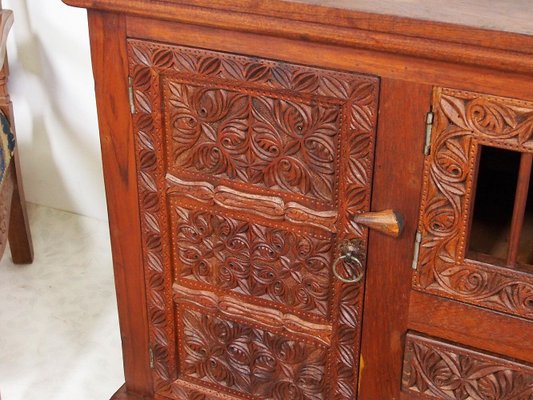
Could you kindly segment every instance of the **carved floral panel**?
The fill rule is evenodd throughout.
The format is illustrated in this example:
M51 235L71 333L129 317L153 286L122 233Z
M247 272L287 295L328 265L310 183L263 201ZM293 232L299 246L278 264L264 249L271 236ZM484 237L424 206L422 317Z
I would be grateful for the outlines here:
M194 311L185 311L183 315L183 327L182 361L185 378L192 378L212 385L221 386L250 396L255 399L267 399L284 400L288 399L315 400L326 399L326 389L325 374L327 357L324 349L310 346L258 329L235 323Z
M177 206L172 215L177 219L173 228L176 233L175 243L180 266L179 274L181 278L203 282L218 288L231 290L247 295L278 302L299 310L315 313L325 318L329 315L328 308L331 280L330 266L332 262L334 237L316 238L309 235L301 235L223 216L201 211L193 211Z
M533 398L533 367L464 348L415 334L409 333L407 337L405 353L402 386L403 391L418 395L425 399L462 400L529 400Z
M431 153L426 159L424 171L424 184L419 227L422 238L417 270L414 275L414 286L419 290L459 300L465 302L533 319L533 276L521 271L465 259L465 249L474 197L473 191L478 155L481 145L497 147L523 152L533 152L533 103L448 89L435 89L433 107L435 114L432 136Z
M351 400L356 399L362 304L365 287L333 280L330 274L333 259L338 256L337 243L347 238L366 241L367 231L352 221L351 215L369 210L379 85L378 78L268 60L130 39L128 47L135 110L133 117L137 153L138 181L146 278L150 342L154 353L153 377L156 394L174 399L322 399Z
M198 173L227 178L274 189L292 192L329 202L335 201L335 184L337 137L341 121L340 105L314 102L310 104L272 97L257 93L244 93L237 91L169 82L169 99L164 101L172 106L169 111L172 130L170 145L174 164L171 168L184 169Z

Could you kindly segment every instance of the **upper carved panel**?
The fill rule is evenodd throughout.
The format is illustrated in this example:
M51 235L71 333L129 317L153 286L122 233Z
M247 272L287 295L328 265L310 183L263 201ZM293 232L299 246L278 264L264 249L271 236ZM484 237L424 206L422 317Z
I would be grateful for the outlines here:
M300 235L206 212L193 211L180 207L174 207L177 254L180 262L179 277L207 283L215 287L230 290L284 304L296 309L314 313L327 318L331 280L330 267L332 261L333 238L320 239L305 235Z
M487 355L476 351L470 350L414 334L408 334L406 344L402 385L402 389L409 393L421 395L423 399L469 400L529 400L533 398L533 368L530 366Z
M533 276L511 269L480 263L465 259L465 249L473 200L478 155L481 144L533 153L533 103L446 89L436 89L434 97L435 122L433 132L431 153L426 159L424 173L424 184L419 227L422 234L422 241L417 271L414 276L414 286L421 290L533 319Z
M273 189L292 192L330 202L334 201L337 141L336 136L340 129L341 115L339 105L317 104L311 105L293 101L221 89L215 89L170 82L169 87L170 121L172 136L170 144L174 159L174 167L215 176L219 176Z
M135 63L134 72L135 87L151 79L153 73L163 74L167 77L162 81L166 116L168 165L173 174L184 171L209 177L218 177L306 197L330 206L337 202L339 172L340 132L371 133L375 126L378 82L375 78L311 68L278 62L178 47L154 46L145 42L130 40L130 53ZM135 90L137 104L146 112L151 112L151 102L146 93Z
M264 331L199 313L195 311L185 311L183 317L184 328L182 351L183 370L186 376L214 385L233 390L247 395L254 399L288 400L286 399L315 400L327 399L327 384L325 378L327 356L324 349L316 348Z

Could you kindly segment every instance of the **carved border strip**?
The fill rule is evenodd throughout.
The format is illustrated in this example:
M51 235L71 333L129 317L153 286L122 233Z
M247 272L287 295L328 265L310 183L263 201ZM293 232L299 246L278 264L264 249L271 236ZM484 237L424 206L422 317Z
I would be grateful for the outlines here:
M533 366L511 361L466 348L422 336L415 333L407 333L402 380L402 390L425 399L443 399L452 400L475 399L530 399L533 394Z
M337 151L337 163L340 167L341 175L338 179L340 196L339 213L342 219L338 222L343 232L340 238L359 238L366 241L366 230L347 219L349 214L369 210L379 83L377 78L347 73L330 71L201 50L155 44L129 39L128 45L136 111L134 118L136 130L142 219L143 223L143 246L147 268L148 306L151 312L150 335L152 342L156 344L154 378L157 392L171 396L178 381L171 383L175 376L175 358L172 306L170 266L164 237L168 237L165 210L166 197L159 186L164 180L164 162L156 158L162 154L162 124L151 111L160 100L159 78L162 73L201 76L204 81L218 82L222 79L245 83L252 88L265 86L282 91L294 91L312 96L332 97L346 100L342 115L342 132ZM337 399L354 399L356 395L361 311L363 288L337 282L334 291L335 317L334 336L326 373L334 379L331 394ZM218 394L222 399L228 396Z
M433 105L435 113L431 154L426 158L424 172L424 184L419 226L422 238L418 267L413 279L414 287L419 290L528 318L533 318L533 276L512 269L465 260L465 244L474 197L473 188L480 145L486 144L495 147L505 148L522 152L533 152L533 103L467 92L437 88L434 92Z

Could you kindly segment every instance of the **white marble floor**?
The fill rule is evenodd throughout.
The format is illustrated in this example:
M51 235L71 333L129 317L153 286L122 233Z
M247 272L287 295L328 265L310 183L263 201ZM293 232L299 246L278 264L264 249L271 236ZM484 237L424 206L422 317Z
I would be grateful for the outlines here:
M28 400L39 399L62 400L108 400L123 382L120 342L107 223L40 206L30 205L29 212L35 250L35 261L32 265L22 266L13 265L7 250L0 264L0 391L2 400Z

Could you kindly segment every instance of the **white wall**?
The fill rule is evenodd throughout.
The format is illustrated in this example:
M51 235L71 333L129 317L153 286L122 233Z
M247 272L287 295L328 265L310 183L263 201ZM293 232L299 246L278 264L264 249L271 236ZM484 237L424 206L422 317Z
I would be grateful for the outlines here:
M28 201L101 219L106 219L106 212L92 74L91 68L86 11L67 6L59 0L3 0L3 7L14 10L15 22L9 41L10 89L13 102L25 191Z

